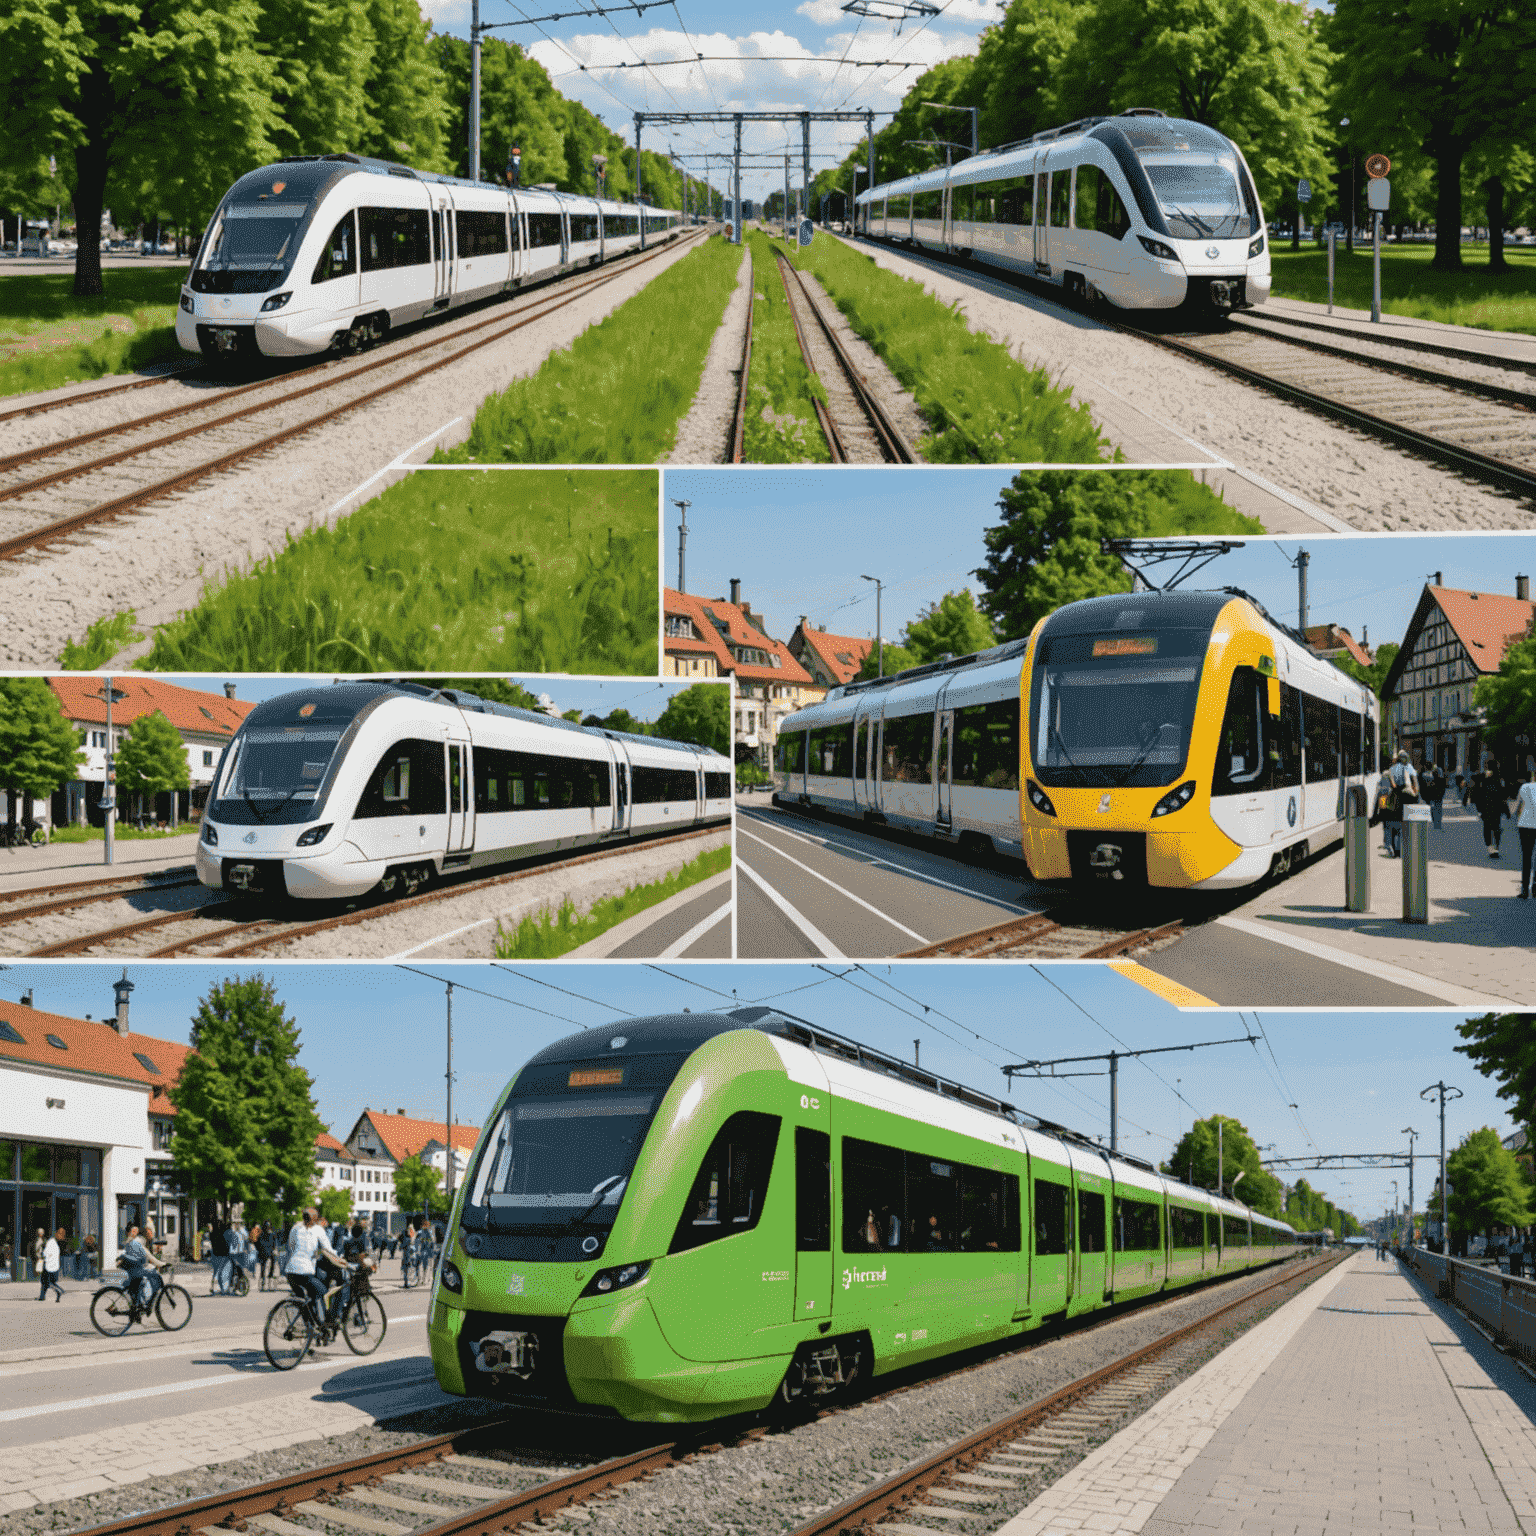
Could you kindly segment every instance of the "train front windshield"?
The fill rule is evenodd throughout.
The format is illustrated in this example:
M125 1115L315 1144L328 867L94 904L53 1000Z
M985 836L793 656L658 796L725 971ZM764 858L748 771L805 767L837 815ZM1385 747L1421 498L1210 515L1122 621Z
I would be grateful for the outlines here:
M1247 237L1257 230L1257 212L1248 206L1238 178L1236 159L1230 155L1217 157L1193 156L1149 158L1143 155L1143 164L1171 234L1178 239L1225 239Z
M300 823L315 819L319 811L319 796L344 728L339 722L315 727L246 727L233 744L214 791L213 819L232 824Z
M1153 787L1171 784L1182 775L1187 756L1205 648L1209 637L1208 630L1167 629L1146 633L1078 634L1044 638L1038 643L1030 693L1030 737L1035 775L1042 784L1063 787Z

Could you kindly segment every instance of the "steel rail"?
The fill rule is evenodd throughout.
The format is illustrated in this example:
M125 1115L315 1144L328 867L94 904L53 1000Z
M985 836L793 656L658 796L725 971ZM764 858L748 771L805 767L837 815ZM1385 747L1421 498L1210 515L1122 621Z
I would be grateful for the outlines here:
M1079 958L1088 959L1105 959L1112 958L1129 950L1163 939L1183 935L1183 921L1177 920L1153 929L1145 929L1119 937L1083 953Z
M149 889L158 888L147 883L158 879L154 873L87 879L76 883L84 889L126 886L143 883ZM8 892L0 892L0 906L16 901L72 889L71 883L62 882L18 889ZM165 880L177 879L194 872L191 866L181 866L161 872L158 878Z
M788 265L783 256L775 252L779 274L803 363L810 377L825 387L811 354L787 269ZM847 463L847 454L841 436L821 395L812 390L812 404L833 463L842 464Z
M78 404L86 403L167 382L199 371L205 364L200 361L169 370L165 373L95 390L85 390L71 396L41 401L34 404L0 412L0 423L20 417L43 414Z
M609 272L575 292L565 292L538 313L522 314L517 320L441 358L308 419L163 480L4 541L0 541L0 559L10 559L90 525L113 518L140 505L182 489L246 459L257 456L431 374L574 302L582 293L617 280L644 263L684 248L670 243L621 269ZM400 353L380 362L399 362ZM220 422L192 430L199 433ZM280 402L302 397L290 394Z
M749 394L749 379L753 339L753 317L755 306L755 274L749 273L749 292L746 322L732 430L730 462L737 465L744 461L744 436Z
M135 892L130 890L101 888L109 882L81 882L83 890L79 895L58 897L53 900L22 908L0 912L0 927L65 910L107 901L124 899ZM119 885L137 885L144 892L176 889L198 884L196 879L180 879L149 884L140 877L129 877L113 884ZM0 897L0 903L8 903L17 897Z
M1312 1281L1343 1258L1331 1258L1296 1272L1291 1272L1120 1358L1027 1405L1022 1409L967 1436L920 1463L868 1489L792 1531L788 1536L846 1536L899 1513L918 1495L980 1459L1110 1381L1207 1329L1224 1317L1275 1289ZM438 1528L421 1536L436 1536Z
M1009 941L1042 936L1061 927L1060 923L1043 913L1032 913L1020 918L966 932L917 948L899 953L895 958L960 957L979 949Z

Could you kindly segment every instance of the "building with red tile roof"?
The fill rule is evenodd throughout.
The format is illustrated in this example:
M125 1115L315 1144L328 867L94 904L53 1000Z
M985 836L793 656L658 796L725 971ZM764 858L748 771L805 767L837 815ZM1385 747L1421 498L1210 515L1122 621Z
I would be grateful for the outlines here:
M1444 588L1437 572L1435 581L1424 587L1398 654L1383 681L1384 739L1408 749L1416 763L1438 762L1447 773L1479 771L1484 765L1483 716L1475 704L1474 691L1478 678L1497 672L1510 646L1530 636L1536 615L1527 575L1515 575L1513 596Z
M1346 628L1335 624L1310 625L1303 632L1309 649L1324 659L1333 660L1346 656L1366 669L1373 664L1374 658L1371 653L1361 642L1357 642Z
M395 1171L406 1158L415 1155L446 1178L447 1166L444 1122L410 1117L402 1109L391 1114L365 1107L346 1140L346 1147L358 1159L358 1213L366 1215L387 1205L384 1200L372 1197L370 1192L380 1185L385 1193L392 1227L403 1227L406 1217L395 1211L393 1189ZM480 1132L478 1125L456 1124L451 1128L454 1151L454 1189L461 1183Z
M779 719L825 696L826 686L817 683L784 643L767 636L765 622L742 598L740 581L732 580L730 599L699 597L664 588L664 631L665 676L729 676L735 681L735 736L737 760L754 757L765 765L771 757Z
M831 634L826 629L808 625L806 616L802 615L799 625L788 643L788 649L807 671L816 683L828 689L848 683L857 677L874 644L871 637L855 637Z

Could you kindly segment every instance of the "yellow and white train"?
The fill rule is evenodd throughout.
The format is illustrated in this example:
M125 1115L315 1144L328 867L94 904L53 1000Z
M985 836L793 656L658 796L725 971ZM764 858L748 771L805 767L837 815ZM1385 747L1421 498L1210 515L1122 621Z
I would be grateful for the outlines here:
M826 700L785 718L778 737L773 798L897 826L980 852L992 850L1022 858L1035 878L1139 888L1215 889L1241 887L1277 875L1341 839L1347 787L1375 781L1379 707L1371 690L1311 652L1244 593L1229 589L1216 592L1133 592L1070 603L1039 622L1027 640L832 690Z

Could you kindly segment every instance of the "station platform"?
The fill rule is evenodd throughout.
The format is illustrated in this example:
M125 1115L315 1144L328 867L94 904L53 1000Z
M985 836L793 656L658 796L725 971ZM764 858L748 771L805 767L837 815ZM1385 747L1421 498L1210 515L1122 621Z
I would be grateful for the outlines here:
M1240 1532L1245 1536L1353 1536L1357 1533L1536 1533L1536 1381L1403 1267L1366 1249L1349 1258L1247 1333L1092 1454L1000 1529L999 1536L1182 1536Z
M1273 296L1254 314L1306 322L1343 335L1364 339L1442 348L1497 363L1536 371L1536 335L1465 326L1383 311L1380 322L1372 323L1369 310L1355 309L1336 304L1329 315L1327 304Z

